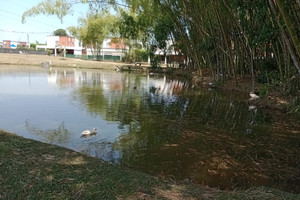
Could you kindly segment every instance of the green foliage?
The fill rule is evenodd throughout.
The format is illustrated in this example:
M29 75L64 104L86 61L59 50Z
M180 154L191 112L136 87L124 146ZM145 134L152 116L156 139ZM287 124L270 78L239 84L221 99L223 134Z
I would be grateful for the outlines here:
M280 81L279 73L275 60L276 59L262 59L257 61L256 60L257 68L257 75L256 79L258 83L269 84L273 85Z
M125 38L130 40L134 40L138 39L139 33L139 27L138 23L135 18L131 15L124 11L122 11L118 22L117 23L117 24L119 28L119 33L122 38Z
M77 27L71 26L67 28L67 29L71 36L78 38L79 38L79 32Z
M65 29L58 29L54 31L53 34L55 36L68 36L68 35Z
M63 23L63 17L72 12L71 7L71 3L67 0L44 0L35 6L24 12L22 16L22 23L24 23L26 22L26 18L35 16L40 14L47 15L56 15Z
M147 16L143 14L137 15L128 11L121 9L120 12L120 16L118 17L118 21L116 21L115 25L117 28L118 35L122 38L124 38L126 44L129 48L129 49L125 54L125 58L124 58L127 62L142 61L146 61L147 59L147 52L149 51L144 49L148 49L149 43L149 33L150 35L148 28L150 27L151 19Z
M38 44L35 43L30 43L30 49L35 50L36 49L36 45Z
M155 45L151 45L150 50L150 65L153 69L154 68L160 67L160 57L154 54L157 48L157 46Z
M296 114L300 116L300 99L299 95L295 97L294 97L291 103L288 108L289 113ZM300 91L296 91L299 93L300 93Z
M48 57L49 56L54 52L52 50L48 50L47 53Z
M138 49L137 51L136 49L137 61L144 62L146 62L148 60L148 56L149 54L147 50L142 49Z
M216 40L214 38L210 37L206 37L200 44L199 47L201 51L209 52L213 50L214 48L215 50L215 46Z
M96 50L99 51L104 40L109 34L112 30L115 23L116 18L109 13L105 11L102 12L98 14L94 13L88 14L86 18L79 18L80 24L77 28L73 27L69 27L68 30L69 30L71 34L76 36L82 41L83 45L83 46L87 46Z
M232 4L239 16L240 23L243 29L244 33L248 36L249 42L251 46L256 47L262 44L268 43L275 38L278 34L278 28L273 26L274 24L270 17L269 6L268 1L254 0L250 1L246 1L236 0Z
M137 62L146 62L148 58L148 51L145 50L140 48L135 48L137 49L134 49L130 51L126 51L124 52L125 56L123 57L123 61L130 63Z
M167 46L167 42L170 38L171 32L172 34L173 27L171 22L167 17L165 18L159 18L156 22L154 26L153 32L156 42L158 46L158 48L163 49L161 50L166 50Z

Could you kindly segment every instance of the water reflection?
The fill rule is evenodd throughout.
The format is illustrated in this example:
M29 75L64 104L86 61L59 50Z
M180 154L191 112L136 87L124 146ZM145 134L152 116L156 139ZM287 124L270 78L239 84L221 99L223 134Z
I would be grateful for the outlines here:
M156 74L152 75L123 73L118 73L106 71L51 68L47 73L42 75L47 83L42 89L55 95L42 96L28 99L22 96L22 101L17 101L24 113L30 113L29 116L19 116L25 124L26 130L39 139L51 143L59 144L103 159L108 161L156 175L181 179L190 178L200 183L223 188L233 188L237 186L263 185L276 187L290 191L300 191L299 180L300 157L299 153L300 143L299 121L291 122L287 120L287 116L274 116L252 105L248 105L248 95L243 95L215 90L197 90L185 80L171 79L165 76ZM87 138L80 138L81 132L87 127L97 127L100 133ZM35 88L37 84L42 85L42 81L37 81L36 77L31 75L31 90ZM8 116L7 124L17 119ZM6 100L7 106L12 103ZM18 91L22 90L20 83Z
M41 140L48 143L57 144L61 144L66 142L70 139L69 137L70 133L65 127L64 122L61 123L58 127L59 128L44 130L41 128L32 124L29 120L28 120L25 121L25 126L28 131L34 134L40 138L40 140Z
M239 96L235 94L224 94L219 91L191 91L187 83L176 80L168 80L165 76L156 80L127 74L119 77L114 77L114 85L117 81L121 89L114 91L111 86L110 93L105 93L105 88L92 84L86 84L79 89L75 95L78 100L92 113L102 115L106 120L119 122L122 133L109 147L111 155L116 155L121 157L97 155L109 161L120 162L120 164L156 175L184 178L188 177L205 184L225 188L239 186L248 186L254 184L272 185L276 179L273 175L277 165L272 160L266 160L265 154L271 151L277 151L273 148L265 149L260 140L269 141L272 133L269 127L271 123L271 118L252 106L250 110L246 102L239 100ZM100 144L100 149L94 151L100 152L105 150ZM268 163L265 169L261 168L264 162ZM109 81L104 79L104 83L109 85ZM97 145L92 148L97 149ZM277 185L281 185L280 180ZM132 89L136 86L137 90Z

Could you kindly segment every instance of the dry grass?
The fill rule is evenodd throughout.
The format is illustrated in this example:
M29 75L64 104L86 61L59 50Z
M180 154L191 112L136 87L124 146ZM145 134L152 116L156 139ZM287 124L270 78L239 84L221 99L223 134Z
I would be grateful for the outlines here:
M51 60L52 66L61 67L72 67L83 68L104 69L115 69L115 65L117 65L117 63L113 62L104 62L88 60L84 60L71 58L67 58L59 57L44 55L22 54L6 54L0 53L0 64L7 65L25 65L36 66L40 66L42 62L50 62Z

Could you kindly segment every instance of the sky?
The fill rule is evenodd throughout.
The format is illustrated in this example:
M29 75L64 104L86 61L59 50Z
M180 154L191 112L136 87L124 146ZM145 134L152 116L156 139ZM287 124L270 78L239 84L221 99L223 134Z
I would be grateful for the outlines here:
M46 43L46 36L52 35L53 31L61 28L65 29L70 26L77 26L78 18L86 16L88 9L88 5L84 4L77 4L73 5L73 15L69 15L63 18L63 23L55 16L38 15L34 17L30 17L26 18L26 23L22 24L22 14L29 9L35 6L43 0L1 0L0 7L0 41L6 40L27 42L29 38L29 43L36 43L37 40L40 43Z

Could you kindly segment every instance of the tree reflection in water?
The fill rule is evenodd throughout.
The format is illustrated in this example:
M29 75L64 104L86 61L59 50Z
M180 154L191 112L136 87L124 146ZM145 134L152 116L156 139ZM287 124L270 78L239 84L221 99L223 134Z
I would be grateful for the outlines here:
M289 163L294 171L297 171L296 163L299 157L296 153L298 149L297 145L291 150L279 150L278 146L287 146L293 140L291 132L283 132L273 127L274 120L268 115L257 109L250 110L243 97L233 93L227 94L220 91L192 90L187 83L176 80L160 79L156 82L149 83L141 76L135 76L124 73L120 80L114 80L114 85L121 84L117 87L113 86L114 90L105 91L105 87L91 84L85 84L73 95L89 112L101 116L107 121L118 122L121 133L112 143L91 142L89 146L95 153L89 152L105 160L115 162L125 166L160 176L174 177L179 179L190 178L198 182L222 188L233 188L237 186L264 185L275 185L282 189L291 190L291 185L299 179L295 178L289 179L288 177L295 177L295 173L290 170L283 176L274 175L283 172L277 167L285 163ZM280 137L281 144L277 143ZM297 159L293 159L296 155Z
M53 144L61 144L66 143L69 139L70 134L68 130L65 127L64 122L63 122L59 125L57 129L55 129L41 130L38 126L32 125L32 123L28 120L25 121L25 126L28 131L39 137L42 141Z

